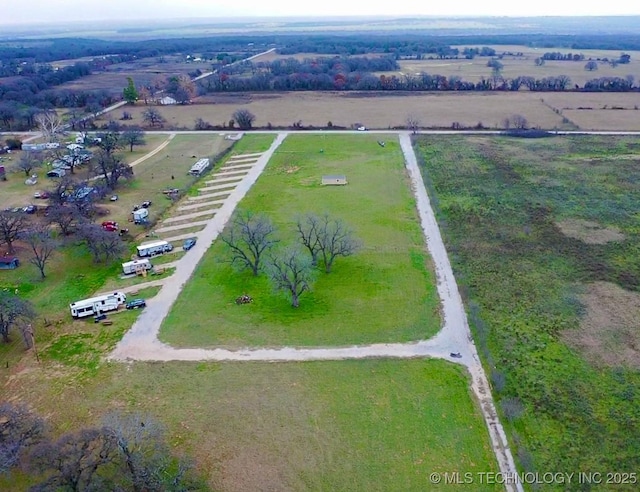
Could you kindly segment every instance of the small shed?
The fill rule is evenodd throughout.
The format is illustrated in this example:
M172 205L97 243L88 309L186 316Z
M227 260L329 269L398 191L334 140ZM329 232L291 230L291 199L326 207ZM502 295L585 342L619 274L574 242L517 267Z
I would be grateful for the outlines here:
M11 256L3 256L5 257L0 257L0 269L14 269L18 267L19 265L19 260L17 257Z
M322 185L345 185L347 184L347 180L345 175L325 175L323 176L322 177Z

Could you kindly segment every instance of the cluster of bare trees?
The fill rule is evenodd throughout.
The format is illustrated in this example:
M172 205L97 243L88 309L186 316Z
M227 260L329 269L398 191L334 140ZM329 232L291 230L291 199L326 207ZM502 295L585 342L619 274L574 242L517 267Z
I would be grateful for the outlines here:
M106 415L98 426L77 430L55 438L43 419L29 411L25 406L4 403L0 405L0 473L9 473L16 469L28 474L33 484L30 490L35 491L66 490L73 491L100 490L128 490L136 492L182 491L199 489L203 485L194 476L191 464L186 459L172 456L162 425L145 415L112 413Z
M255 277L263 271L268 275L276 290L286 293L290 298L293 307L298 307L300 298L303 293L310 290L315 277L316 267L321 265L326 273L330 273L335 260L341 256L345 257L354 254L361 246L352 231L341 219L333 218L326 214L320 216L309 214L296 218L296 230L299 243L278 249L274 247L280 242L277 236L275 227L269 218L261 214L255 214L245 211L238 211L221 237L230 251L230 262L241 269L249 269Z

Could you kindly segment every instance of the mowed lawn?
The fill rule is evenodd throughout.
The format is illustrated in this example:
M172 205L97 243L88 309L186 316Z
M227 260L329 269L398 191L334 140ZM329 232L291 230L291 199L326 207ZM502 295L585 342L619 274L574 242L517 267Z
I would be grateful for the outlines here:
M467 378L459 367L437 360L366 360L359 361L289 363L163 363L107 364L92 379L72 385L62 383L59 370L26 371L13 382L13 391L36 408L61 432L97 422L103 414L114 409L151 416L166 425L170 443L177 453L184 452L191 456L213 490L230 491L280 490L392 491L457 490L455 485L430 485L429 477L432 472L497 472L484 421L469 392ZM0 490L26 490L25 477L0 476ZM500 490L499 486L482 486L477 479L472 490Z
M384 148L375 141L385 136L355 135L330 136L314 135L289 135L239 208L263 213L272 219L277 226L282 245L296 243L295 223L297 215L306 213L329 214L346 222L364 246L355 256L337 259L331 274L319 271L312 292L303 294L299 308L293 309L284 294L274 292L264 274L256 278L246 271L238 273L228 262L228 250L221 240L215 242L182 292L162 327L160 339L175 346L224 346L229 347L293 345L314 346L383 342L399 342L429 338L440 328L439 302L435 288L435 281L398 143L394 137L389 137ZM345 174L349 183L345 186L327 187L320 184L324 174ZM255 301L248 305L235 305L235 299L242 294L249 294Z

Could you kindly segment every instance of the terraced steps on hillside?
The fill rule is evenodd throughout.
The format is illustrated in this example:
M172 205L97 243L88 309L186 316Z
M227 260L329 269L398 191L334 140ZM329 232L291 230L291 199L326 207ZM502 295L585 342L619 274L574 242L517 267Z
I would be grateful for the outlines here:
M222 178L241 177L245 177L249 171L250 170L236 170L238 171L219 172L213 175L212 176L212 177L217 178L217 177Z
M204 194L210 191L219 191L225 189L233 190L239 183L237 182L233 182L235 183L229 183L212 186L208 186L203 188L199 188L198 191Z
M205 184L228 183L241 181L244 177L244 175L240 176L222 177L216 179L212 179L204 181Z
M216 198L222 197L226 197L231 194L233 190L231 189L227 191L204 194L192 197L188 197L188 201L192 202L195 201L199 201Z
M238 154L230 157L229 160L243 159L246 158L255 158L256 160L264 154L261 152L259 153Z
M176 211L185 211L196 210L202 208L208 207L210 209L217 210L223 203L224 205L225 200L212 200L214 201L203 202L199 201L195 203L190 204L177 207Z
M217 209L210 209L196 212L188 213L182 215L178 215L170 217L161 222L162 224L166 224L184 221L187 220L199 217L208 216L212 216L216 214Z
M194 232L174 235L175 236L168 236L161 239L168 242L184 241L186 239L192 238L194 237L198 237L198 232ZM176 250L175 246L173 251L177 251ZM182 250L182 248L179 249Z
M244 170L248 171L255 166L252 162L251 164L241 164L230 166L226 166L219 168L219 171L229 171L229 172L237 170L238 171Z
M202 221L191 221L184 224L162 227L154 230L157 233L163 233L167 232L176 231L192 227L202 226L206 226L209 222L207 219Z

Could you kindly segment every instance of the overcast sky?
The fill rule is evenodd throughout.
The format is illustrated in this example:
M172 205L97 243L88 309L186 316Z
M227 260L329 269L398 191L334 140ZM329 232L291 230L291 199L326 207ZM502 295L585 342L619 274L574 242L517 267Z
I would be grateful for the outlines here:
M337 16L370 15L402 16L413 15L491 16L572 15L640 15L640 4L637 0L609 2L591 0L575 1L541 0L528 1L508 0L460 0L450 1L406 0L399 2L380 0L318 0L314 1L282 0L60 0L2 0L13 4L11 8L4 8L0 24L8 24L40 22L57 22L100 19L105 20L163 19L250 16Z

